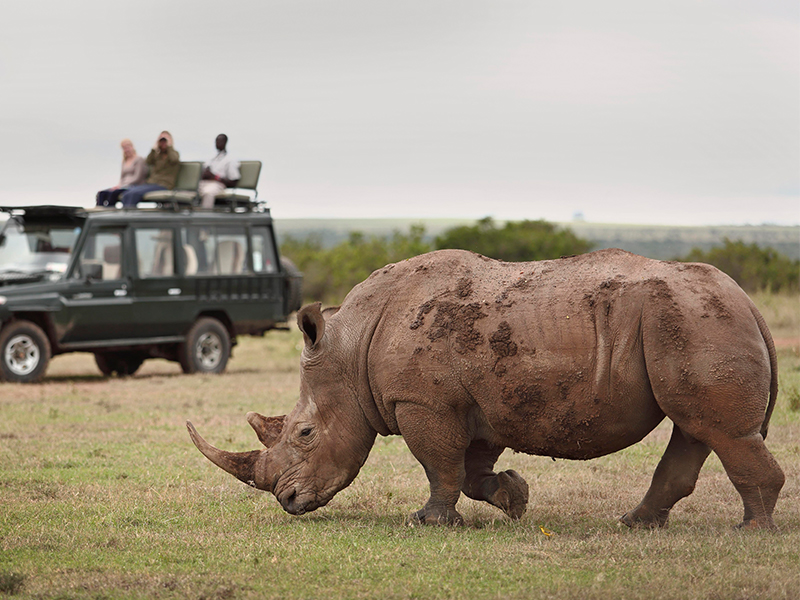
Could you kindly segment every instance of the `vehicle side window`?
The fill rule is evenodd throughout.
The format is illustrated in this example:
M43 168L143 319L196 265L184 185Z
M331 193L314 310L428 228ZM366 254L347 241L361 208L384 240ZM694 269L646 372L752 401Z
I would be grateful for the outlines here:
M209 275L213 273L213 265L215 253L215 236L213 227L195 226L190 226L182 229L182 246L186 259L186 275Z
M254 271L258 273L275 273L277 270L273 241L270 229L266 227L254 227L252 230L252 236L253 254L252 258Z
M246 233L244 227L188 226L182 232L182 246L187 258L187 275L230 275L246 273L249 267L246 255L248 249Z
M217 227L217 253L216 258L217 272L224 275L241 274L248 272L248 263L246 256L248 249L246 233L244 227Z
M85 243L79 259L78 266L75 275L81 278L90 278L96 280L114 280L122 278L122 231L95 231L90 233Z
M135 239L139 276L143 278L173 276L175 273L174 240L173 230L168 228L142 228L135 230Z

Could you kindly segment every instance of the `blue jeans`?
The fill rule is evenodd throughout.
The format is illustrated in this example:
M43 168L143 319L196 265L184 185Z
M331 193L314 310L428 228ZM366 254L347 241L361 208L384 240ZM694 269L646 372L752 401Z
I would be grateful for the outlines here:
M149 192L161 190L166 190L167 188L158 184L143 184L128 188L126 192L121 197L123 207L134 207L142 200L144 195Z
M96 206L114 206L118 200L120 195L125 192L128 188L117 188L115 189L107 189L99 191L96 196Z

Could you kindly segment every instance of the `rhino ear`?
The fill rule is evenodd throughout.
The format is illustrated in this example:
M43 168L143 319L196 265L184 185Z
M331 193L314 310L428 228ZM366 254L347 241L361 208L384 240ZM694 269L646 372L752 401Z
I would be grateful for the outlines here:
M321 303L317 302L303 307L297 314L297 320L298 326L304 337L306 347L310 349L316 348L324 333L325 327L325 320L321 308Z
M255 431L259 439L265 447L269 448L275 444L284 426L286 415L274 417L267 417L255 412L248 412L246 416L248 422Z

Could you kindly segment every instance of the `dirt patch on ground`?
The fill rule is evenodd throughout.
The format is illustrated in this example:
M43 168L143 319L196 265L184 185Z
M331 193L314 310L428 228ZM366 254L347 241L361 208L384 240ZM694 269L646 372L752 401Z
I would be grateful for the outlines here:
M791 348L800 351L800 337L782 337L780 338L774 338L773 340L776 348Z

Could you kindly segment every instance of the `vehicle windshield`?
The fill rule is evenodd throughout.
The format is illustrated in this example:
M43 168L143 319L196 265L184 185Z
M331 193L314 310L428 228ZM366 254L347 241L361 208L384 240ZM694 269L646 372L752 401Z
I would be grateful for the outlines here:
M53 277L64 276L75 244L81 228L72 223L51 223L39 221L30 222L10 217L0 235L0 275L50 273Z

